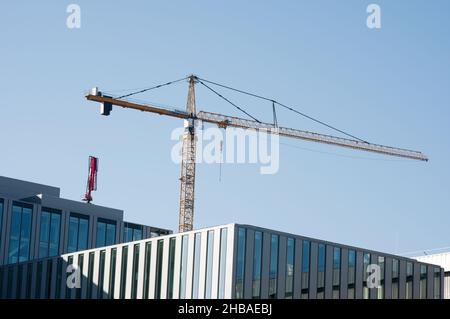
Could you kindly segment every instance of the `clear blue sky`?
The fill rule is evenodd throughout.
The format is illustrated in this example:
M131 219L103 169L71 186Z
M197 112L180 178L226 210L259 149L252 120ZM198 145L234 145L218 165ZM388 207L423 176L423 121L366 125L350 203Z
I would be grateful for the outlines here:
M110 117L101 117L95 104L83 99L83 92L94 85L109 91L148 86L194 74L272 97L372 142L423 151L431 159L428 163L408 161L286 139L282 141L296 147L282 145L280 169L277 175L261 176L257 165L225 165L220 183L218 165L199 165L197 170L195 227L233 222L246 223L389 252L402 252L450 245L450 58L450 2L446 0L424 1L225 1L12 1L0 3L0 148L0 174L61 187L63 197L79 200L84 193L88 155L100 157L99 190L93 195L96 204L124 209L127 220L176 229L179 201L179 166L170 161L171 131L181 124L176 120L133 111L115 109ZM184 83L140 97L147 100L184 107L188 85ZM232 108L198 87L197 108L239 116ZM262 119L271 120L271 105L229 94L231 98ZM284 125L327 133L331 131L281 111L278 120ZM371 3L380 4L382 12L382 29L373 31L366 27L366 6ZM67 29L66 24L66 6L73 2L81 6L81 29Z

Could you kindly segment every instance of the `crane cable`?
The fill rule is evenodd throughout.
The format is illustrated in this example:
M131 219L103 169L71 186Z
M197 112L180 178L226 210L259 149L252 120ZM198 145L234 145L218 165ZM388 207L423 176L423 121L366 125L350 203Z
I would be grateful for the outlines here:
M261 123L260 121L250 114L234 103L232 102L221 94L210 87L197 78L198 82L217 95L242 112L254 120L259 123Z
M197 78L201 84L205 84L201 82L201 81L234 91L243 94L264 100L269 101L293 112L315 122L325 126L331 129L341 133L347 136L365 143L369 143L368 142L351 134L348 133L333 126L317 119L297 110L293 108L283 104L273 99L238 89L225 85L215 82L211 81L201 78Z
M152 87L143 89L138 91L123 95L116 98L116 99L120 99L128 97L134 95L142 93L155 89L170 85L175 83L183 81L188 79L190 77L186 77L184 78L172 81L162 84L157 85Z

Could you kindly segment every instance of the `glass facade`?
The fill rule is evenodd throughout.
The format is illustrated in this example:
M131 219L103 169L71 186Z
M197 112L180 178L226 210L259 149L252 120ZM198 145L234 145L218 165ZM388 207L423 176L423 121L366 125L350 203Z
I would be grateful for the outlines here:
M368 253L330 243L312 242L288 235L270 233L257 228L252 232L242 226L235 228L233 246L228 248L235 258L227 262L227 231L231 226L197 232L150 239L141 242L102 248L48 259L41 259L24 264L0 266L0 297L19 298L95 298L102 299L115 297L136 299L142 293L142 298L217 298L232 297L267 298L356 298L385 298L391 295L393 299L404 298L440 299L442 294L442 268L399 257ZM82 289L71 289L66 286L66 265L75 262L84 274L81 281ZM377 263L380 268L380 286L364 292L362 288L369 288L367 265ZM236 277L225 276L231 268ZM42 223L39 215L37 227ZM355 292L355 285L360 290Z
M149 297L149 283L150 277L151 257L151 252L152 246L151 242L147 242L145 245L145 249L144 274L144 286L143 293L144 299L148 299Z
M325 264L326 246L323 244L319 244L318 246L317 263L317 299L322 299L324 298L325 286Z
M110 299L114 298L115 288L116 267L117 257L117 248L113 248L111 251L110 267L109 286L108 292L108 296Z
M4 208L3 199L0 199L0 247L1 245L1 239L3 238L1 238L3 222L3 212Z
M413 297L413 265L411 262L407 262L406 265L406 299L412 299Z
M370 273L368 270L368 268L371 262L371 254L369 253L364 253L363 258L363 299L369 299L369 289L367 285L367 280Z
M227 228L222 228L221 231L220 253L219 268L219 275L218 298L223 299L225 295L225 284L226 268L227 239Z
M381 256L379 256L378 259L378 265L380 268L380 284L377 290L377 299L384 299L385 280L385 258Z
M419 291L419 295L420 299L426 299L427 297L427 266L423 265L420 265L420 274Z
M132 280L131 295L131 299L136 299L137 294L138 282L138 270L139 264L140 246L139 244L135 244L133 250L133 255L132 268L133 266L132 273Z
M169 244L169 253L168 268L167 289L167 298L172 300L173 296L174 274L175 260L175 256L176 240L175 238L171 238Z
M400 275L399 260L397 259L392 259L392 280L391 287L392 291L391 292L391 298L394 299L398 299L399 297L399 273Z
M355 289L356 269L356 251L354 250L349 250L348 253L348 279L347 277L348 282L347 297L349 299L354 299L355 297Z
M293 297L294 281L294 267L295 245L295 239L293 238L287 238L286 249L286 263L285 276L286 280L285 285L285 298L288 299L292 299Z
M246 235L246 229L239 226L237 233L237 243L236 266L236 277L235 296L238 300L244 298L244 285L245 263L245 257Z
M434 299L440 299L441 297L441 269L437 267L435 267L433 272L434 284L434 291L433 295Z
M12 214L10 226L9 246L8 253L8 263L14 263L27 261L29 259L30 249L31 228L32 218L32 207L27 205L23 205L18 203L14 203L12 209Z
M104 285L105 271L106 251L105 250L101 250L103 251L100 251L99 270L98 275L99 273L98 281L97 298L99 299L103 299L104 297L103 289Z
M339 299L340 297L340 286L341 264L341 249L338 247L334 247L333 250L333 258L332 279L332 298L335 299Z
M69 220L68 245L67 250L69 253L81 250L87 249L89 229L89 217L83 215L71 213Z
M187 272L188 254L188 250L189 236L184 234L182 238L181 257L180 282L179 291L180 300L186 298L186 290Z
M133 241L140 240L143 238L143 229L142 225L138 225L130 223L124 223L124 228L123 241L124 243Z
M270 257L269 274L269 298L272 299L277 298L277 290L278 270L278 262L279 240L279 236L277 235L271 235Z
M214 235L214 231L208 231L207 240L206 272L205 289L205 296L206 300L211 298L212 286L212 273L213 261Z
M160 239L157 243L156 262L156 275L155 294L154 294L156 299L160 298L161 287L162 283L162 271L163 263L162 265L163 259L164 241Z
M53 210L46 208L42 208L41 215L40 225L39 258L52 257L58 255L59 251L60 231L61 227L61 212Z
M116 223L117 222L109 220L100 218L97 220L96 235L96 246L94 247L101 247L113 245L116 243Z
M252 286L252 298L256 299L260 298L261 280L261 274L262 252L262 247L263 241L262 243L263 237L262 232L256 231L254 234L254 242L253 263Z
M304 240L302 243L302 267L301 271L302 275L301 282L301 298L306 300L309 296L309 281L310 259L310 242Z
M196 233L194 239L194 264L193 275L192 294L192 298L196 299L198 298L199 286L199 275L200 261L201 239L201 233Z

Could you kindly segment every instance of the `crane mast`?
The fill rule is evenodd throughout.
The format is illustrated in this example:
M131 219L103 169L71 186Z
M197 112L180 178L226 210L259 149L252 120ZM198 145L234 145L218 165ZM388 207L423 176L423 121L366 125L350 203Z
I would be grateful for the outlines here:
M196 147L195 124L195 116L196 112L195 99L195 76L189 76L189 87L186 108L186 112L189 116L189 118L185 120L185 131L182 137L183 142L182 147L182 157L180 179L180 195L179 218L179 232L189 231L193 229L194 205L195 172L196 166Z
M274 113L274 123L267 123L209 112L202 111L196 112L195 91L195 84L199 82L204 85L198 77L192 75L187 78L189 82L186 110L181 110L133 102L122 98L132 94L115 98L105 95L96 88L86 95L86 100L95 101L101 103L101 115L109 115L113 105L125 108L183 119L185 130L182 137L181 170L180 177L179 232L189 231L193 229L195 189L196 157L196 122L205 122L214 124L221 128L233 127L245 129L260 130L286 137L358 150L399 157L422 161L429 161L422 152L375 144L360 140L339 137L279 126L275 119L275 109ZM162 87L160 85L153 88ZM170 82L163 85L174 83Z

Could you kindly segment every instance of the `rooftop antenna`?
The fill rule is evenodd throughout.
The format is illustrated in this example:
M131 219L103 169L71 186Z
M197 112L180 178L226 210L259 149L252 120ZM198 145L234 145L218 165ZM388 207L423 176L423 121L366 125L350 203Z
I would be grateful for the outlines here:
M86 192L84 196L83 201L85 201L90 204L93 199L92 196L92 191L96 191L97 189L97 182L98 162L98 158L97 158L93 156L89 156L88 169L88 177L86 189Z

